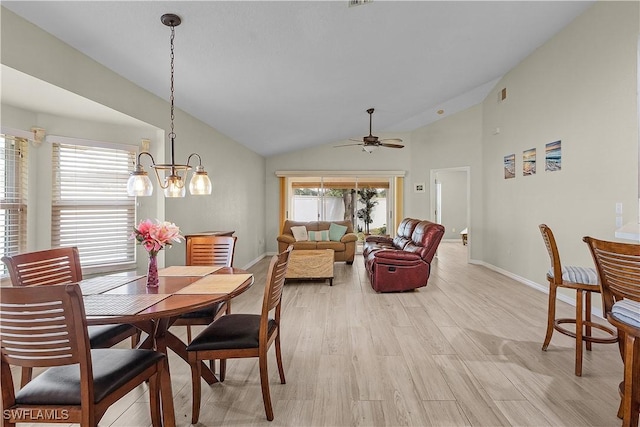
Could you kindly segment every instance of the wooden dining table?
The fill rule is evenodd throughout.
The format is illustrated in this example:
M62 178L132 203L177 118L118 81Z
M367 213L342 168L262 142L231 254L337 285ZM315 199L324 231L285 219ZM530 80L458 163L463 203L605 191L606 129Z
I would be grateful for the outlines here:
M147 334L138 345L141 348L151 348L166 354L169 348L187 362L186 343L169 331L170 327L180 315L208 307L219 302L229 300L247 290L254 282L254 275L244 270L231 267L207 266L174 266L159 270L159 287L152 288L146 287L146 276L139 276L128 274L118 274L87 279L80 282L88 325L98 325L120 323L132 324ZM163 409L164 425L170 427L175 425L175 413L170 378L163 378L161 399ZM207 365L201 362L202 376L210 385L218 380Z

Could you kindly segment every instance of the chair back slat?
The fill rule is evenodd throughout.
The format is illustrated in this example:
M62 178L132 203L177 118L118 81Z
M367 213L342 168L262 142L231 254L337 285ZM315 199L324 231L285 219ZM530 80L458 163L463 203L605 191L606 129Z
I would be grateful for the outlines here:
M228 267L232 266L233 262L236 238L235 236L197 236L188 238L187 247L187 254L186 265L195 266L219 265Z
M584 236L584 241L589 245L598 273L599 283L603 297L605 315L609 312L616 301L626 298L640 302L640 245L625 243L604 241Z
M13 286L25 286L48 285L65 284L77 282L82 280L82 273L78 250L74 247L69 247L65 248L58 248L3 257L2 260L7 266Z
M286 272L292 247L290 246L287 250L277 255L274 255L270 264L267 276L267 280L264 297L262 311L263 318L268 317L268 312L275 308L280 304L284 285Z
M3 289L0 304L0 341L2 349L2 356L9 364L24 367L48 367L79 363L88 356L88 341L80 288L78 284L41 287L11 287Z
M562 269L559 252L557 246L555 238L551 229L545 224L540 224L539 227L541 234L549 255L554 276L554 280L557 284L562 282Z

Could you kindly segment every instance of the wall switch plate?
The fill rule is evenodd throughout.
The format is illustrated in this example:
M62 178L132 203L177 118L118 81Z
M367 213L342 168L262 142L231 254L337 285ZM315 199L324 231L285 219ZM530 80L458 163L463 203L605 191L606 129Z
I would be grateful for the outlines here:
M617 216L616 219L616 228L621 228L623 225L623 217L621 216Z
M623 204L621 202L617 202L616 205L615 209L615 213L618 215L621 215L623 212Z

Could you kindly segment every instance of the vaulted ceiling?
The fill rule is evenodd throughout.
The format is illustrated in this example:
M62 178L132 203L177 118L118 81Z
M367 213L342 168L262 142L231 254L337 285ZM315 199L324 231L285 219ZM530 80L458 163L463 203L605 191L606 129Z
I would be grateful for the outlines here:
M367 108L374 107L373 133L407 132L481 102L501 77L590 6L594 1L379 1L352 7L345 1L2 1L2 5L136 84L165 99L169 99L169 29L160 22L161 14L176 13L183 19L175 31L175 105L256 152L265 156L369 134ZM3 102L11 102L9 94L3 95Z

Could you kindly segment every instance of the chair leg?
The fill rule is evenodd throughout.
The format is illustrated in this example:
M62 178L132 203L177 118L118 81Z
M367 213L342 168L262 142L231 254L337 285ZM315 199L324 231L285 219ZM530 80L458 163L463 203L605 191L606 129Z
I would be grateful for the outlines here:
M586 300L584 313L585 327L585 337L592 337L591 316L591 292L586 291L585 300ZM589 339L586 342L586 350L591 352L592 348L592 343Z
M191 343L192 339L192 336L191 325L187 325L187 343Z
M224 382L226 375L226 359L220 359L219 363L220 367L220 376L219 380L220 382Z
M626 333L624 368L624 392L622 398L622 411L623 427L638 427L640 412L640 401L638 401L640 394L638 381L640 378L639 368L635 364L639 363L640 357L637 353L640 348L640 343L636 343L636 337Z
M266 351L261 352L259 359L260 377L263 399L266 415L268 421L272 421L274 417L271 401L270 394L268 378L268 374L267 357Z
M285 384L286 382L283 366L282 359L280 341L280 337L279 332L275 340L275 349L277 365L281 382L281 384Z
M549 292L548 311L547 327L546 334L542 348L545 352L551 340L554 330L556 299L557 286L554 283L550 282Z
M160 404L159 381L158 376L162 374L158 372L149 378L150 409L151 418L153 427L161 427L162 425Z
M582 372L583 341L583 306L584 292L581 290L576 290L576 325L575 333L576 337L575 350L575 376L581 376Z
M194 356L196 360L189 360L191 368L192 380L192 418L191 423L194 424L198 423L200 409L201 403L201 367L200 362L197 358L197 356Z

